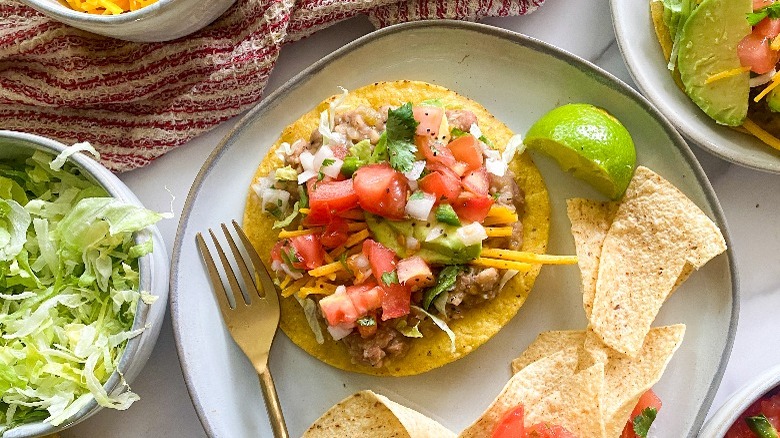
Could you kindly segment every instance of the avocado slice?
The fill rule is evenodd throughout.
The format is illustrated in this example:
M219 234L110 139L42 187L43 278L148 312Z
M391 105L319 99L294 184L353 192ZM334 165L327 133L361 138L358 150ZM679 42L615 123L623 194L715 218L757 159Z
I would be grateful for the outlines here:
M768 107L770 111L775 112L780 112L780 90L775 88L770 91L767 95L765 99Z
M431 223L424 221L413 220L391 221L381 217L366 213L366 222L375 240L392 250L401 258L410 255L400 236L412 236L420 242L420 250L413 254L421 257L430 265L441 265L462 264L472 260L480 255L482 247L481 243L467 246L457 237L456 233L459 227L438 222ZM441 226L445 229L442 235L430 241L424 241L433 226Z
M718 123L730 126L740 126L747 116L749 93L749 73L745 72L705 84L706 79L715 74L741 67L737 52L737 47L740 41L752 31L746 17L752 10L752 0L704 0L692 13L681 29L678 59L678 68L687 94L704 112Z

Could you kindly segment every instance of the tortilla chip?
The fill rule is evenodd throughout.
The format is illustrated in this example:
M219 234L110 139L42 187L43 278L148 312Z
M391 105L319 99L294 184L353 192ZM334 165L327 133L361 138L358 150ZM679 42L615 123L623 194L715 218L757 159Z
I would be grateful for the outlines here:
M527 428L538 423L548 423L561 426L578 437L604 437L604 424L601 396L604 391L604 364L598 363L588 368L561 380L552 391L535 404L525 404L524 421Z
M664 8L662 0L651 0L650 5L651 13L651 17L656 36L661 46L664 56L667 61L670 59L673 45L670 33L664 22L663 16L664 14Z
M578 369L587 370L600 363L604 368L604 390L600 397L605 427L605 436L611 438L619 437L631 413L641 395L657 383L674 353L681 344L685 330L685 325L680 324L652 328L644 341L642 348L636 358L631 358L608 348L591 330L567 331L553 331L541 333L522 355L512 362L513 372L519 372L525 367L524 363L533 363L541 358L567 351L569 355L578 352Z
M344 343L332 340L323 327L325 342L318 345L302 307L293 296L280 299L281 313L280 329L297 345L316 358L336 368L367 374L401 376L418 374L441 366L463 357L487 341L512 319L524 302L541 267L536 266L528 272L519 274L512 278L495 298L464 313L462 319L448 321L449 326L456 335L456 351L452 353L448 336L436 327L423 327L423 338L415 339L405 357L387 360L381 369L353 363ZM444 87L417 81L396 81L376 83L351 91L339 107L352 108L362 105L378 108L383 105L400 105L408 101L417 102L438 98L449 107L470 110L477 116L481 130L498 149L503 149L514 133L479 104ZM522 217L523 243L521 250L537 253L546 252L550 220L550 208L547 190L541 175L528 154L518 154L509 166L515 173L518 185L525 194L525 209ZM282 164L275 152L283 142L292 143L301 138L307 139L319 123L319 114L339 95L327 99L286 127L258 167L250 186ZM260 200L249 188L242 226L263 260L270 264L270 252L277 240L278 230L272 230L274 218L261 212Z
M567 200L567 214L572 225L571 229L575 242L576 252L582 280L583 304L586 315L590 319L596 289L596 283L603 242L611 225L619 204L615 202L601 202L579 198Z
M577 347L570 347L532 363L515 374L504 387L500 394L482 415L481 417L460 433L459 437L463 438L470 437L480 438L490 436L503 415L509 410L522 403L526 409L537 405L554 391L565 379L574 375L577 363Z
M396 403L381 395L365 390L351 396L335 405L322 416L303 434L303 438L325 438L358 437L387 438L420 438L455 437L455 434L437 422L418 412Z
M564 331L549 331L540 333L537 337L520 356L512 361L511 365L513 374L517 373L531 364L541 359L568 348L575 347L579 348L583 345L585 338L585 332L582 330L568 330Z
M719 228L689 199L669 182L645 167L639 166L631 182L603 244L595 296L590 322L593 329L607 346L635 358L659 309L684 273L686 263L697 269L727 248Z

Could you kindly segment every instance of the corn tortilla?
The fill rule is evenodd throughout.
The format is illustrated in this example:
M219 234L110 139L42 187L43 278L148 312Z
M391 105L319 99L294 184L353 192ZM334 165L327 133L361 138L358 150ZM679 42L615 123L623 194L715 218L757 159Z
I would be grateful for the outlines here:
M317 344L301 306L294 297L280 299L282 313L280 327L291 340L309 354L330 365L340 369L374 375L404 376L418 374L441 366L465 356L496 334L517 312L529 293L540 268L536 266L528 272L516 275L495 298L465 313L463 318L448 323L456 335L456 351L451 353L449 339L444 332L430 325L422 328L424 338L414 339L408 353L402 358L386 360L382 369L353 364L343 342L333 341L325 331L325 343ZM499 149L503 149L513 134L509 128L494 117L480 104L443 87L416 81L377 82L351 91L340 106L350 109L362 105L377 108L383 105L397 106L407 102L417 103L431 99L440 99L449 108L468 109L476 115L481 130ZM546 251L549 229L550 209L547 191L541 176L528 154L516 155L509 168L515 172L517 184L525 193L525 211L521 219L523 227L523 250L542 254ZM264 261L269 262L271 249L277 240L278 231L271 229L275 218L261 212L260 201L250 188L242 224L249 238ZM250 185L282 164L275 152L282 142L292 143L301 138L307 139L319 123L319 114L338 96L332 96L286 127L259 166Z
M689 199L673 185L649 169L639 166L629 186L603 244L590 324L605 344L626 355L636 357L655 317L663 303L685 273L687 264L697 270L714 257L726 250L725 240L717 226Z
M335 405L309 427L301 438L331 438L354 437L390 438L454 438L455 434L437 422L418 412L394 402L383 396L367 390L352 395Z

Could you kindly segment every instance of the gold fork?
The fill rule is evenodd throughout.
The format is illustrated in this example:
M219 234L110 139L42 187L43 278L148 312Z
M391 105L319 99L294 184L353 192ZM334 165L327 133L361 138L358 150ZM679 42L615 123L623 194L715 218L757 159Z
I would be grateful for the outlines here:
M213 231L209 231L220 259L230 287L230 292L224 286L214 261L201 233L197 233L196 240L200 251L207 268L224 321L235 341L252 363L258 374L273 432L276 438L289 438L277 393L268 366L268 355L280 320L280 311L278 299L273 282L259 256L238 224L234 219L232 223L253 266L254 276L250 271L238 247L224 222L221 226L243 279L245 290L243 291L231 265ZM231 306L229 297L233 298L236 306Z

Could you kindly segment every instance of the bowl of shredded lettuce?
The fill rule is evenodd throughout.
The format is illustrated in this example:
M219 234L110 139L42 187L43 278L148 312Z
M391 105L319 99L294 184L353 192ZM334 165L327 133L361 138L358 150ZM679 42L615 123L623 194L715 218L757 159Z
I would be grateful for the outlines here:
M140 398L128 387L149 357L160 330L167 300L168 257L155 223L167 215L145 209L131 191L114 175L86 154L95 151L87 144L68 146L36 135L0 130L0 437L5 438L31 437L55 432L82 421L103 407L124 410Z

